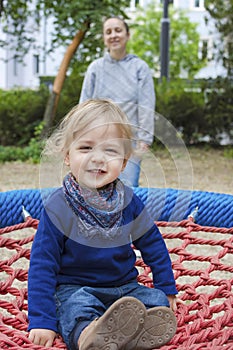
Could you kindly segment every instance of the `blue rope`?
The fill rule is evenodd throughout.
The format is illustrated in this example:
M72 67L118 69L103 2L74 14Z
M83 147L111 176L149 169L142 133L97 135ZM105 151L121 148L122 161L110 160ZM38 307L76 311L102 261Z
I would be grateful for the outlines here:
M179 221L186 219L198 206L198 213L195 222L203 226L228 227L233 227L233 195L216 193L212 192L194 191L172 189L146 188L134 188L134 192L138 195L147 207L154 220L159 221ZM40 189L28 189L24 190L17 190L0 193L0 228L9 226L23 222L22 209L22 205L28 211L33 218L40 219L40 215L43 205L42 195ZM42 192L44 200L51 193L51 189L47 189Z

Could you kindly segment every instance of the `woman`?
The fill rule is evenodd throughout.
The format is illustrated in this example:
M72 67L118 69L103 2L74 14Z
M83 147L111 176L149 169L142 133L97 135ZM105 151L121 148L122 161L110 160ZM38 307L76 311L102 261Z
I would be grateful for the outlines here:
M80 98L80 102L92 98L107 98L111 99L119 105L126 114L131 125L134 129L134 143L135 153L128 162L127 166L122 174L121 178L127 185L136 187L138 185L140 173L140 154L146 151L152 142L154 133L154 120L155 98L153 79L149 67L145 62L135 55L127 53L127 43L130 37L129 29L127 23L120 18L114 17L106 19L103 25L103 35L104 43L108 51L103 57L96 60L90 64L86 73L84 80Z

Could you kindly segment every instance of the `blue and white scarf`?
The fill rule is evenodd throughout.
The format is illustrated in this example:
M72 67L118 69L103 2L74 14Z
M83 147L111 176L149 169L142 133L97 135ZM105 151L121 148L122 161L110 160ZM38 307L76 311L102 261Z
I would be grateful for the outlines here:
M112 238L112 240L117 233L118 229L121 225L122 217L122 212L124 204L124 184L118 179L108 185L103 189L98 190L81 187L72 174L68 172L63 181L63 189L66 200L68 204L80 220L83 226L81 230L86 237L92 237L101 235L101 237Z

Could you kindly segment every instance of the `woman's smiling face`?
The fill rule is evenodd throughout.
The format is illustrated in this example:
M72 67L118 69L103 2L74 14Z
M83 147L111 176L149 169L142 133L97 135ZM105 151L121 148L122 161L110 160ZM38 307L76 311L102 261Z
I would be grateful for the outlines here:
M125 51L126 49L126 45L129 39L129 34L126 29L126 27L124 23L121 19L115 18L111 18L107 20L106 20L103 27L104 44L108 49L111 55L114 51Z
M116 179L124 168L126 164L125 156L124 143L120 129L116 124L107 124L103 122L102 126L98 119L98 122L92 122L86 131L80 135L77 136L71 146L65 159L65 164L68 165L73 175L79 184L88 188L99 189L110 183Z

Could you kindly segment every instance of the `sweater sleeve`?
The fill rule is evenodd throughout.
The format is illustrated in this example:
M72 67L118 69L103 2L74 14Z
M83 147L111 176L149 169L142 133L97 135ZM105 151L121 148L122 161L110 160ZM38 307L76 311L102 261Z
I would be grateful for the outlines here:
M158 228L154 223L152 219L146 209L143 203L142 204L138 197L137 203L137 207L138 219L141 215L141 224L137 224L137 228L135 228L135 233L139 227L144 227L143 222L147 223L151 223L149 229L144 233L135 240L133 242L134 245L141 253L143 260L151 269L153 277L153 281L154 287L160 289L167 295L174 295L178 293L175 282L172 267L171 260L164 240L161 233Z
M56 306L54 297L57 281L57 275L59 271L60 262L64 241L64 236L53 224L50 220L45 210L43 210L37 232L36 233L32 247L30 261L28 280L28 305L29 329L38 328L49 329L57 332Z
M155 93L153 80L152 75L149 68L144 61L139 70L138 75L138 119L140 130L139 128L138 135L139 139L143 141L149 145L153 142L154 132L155 105Z

